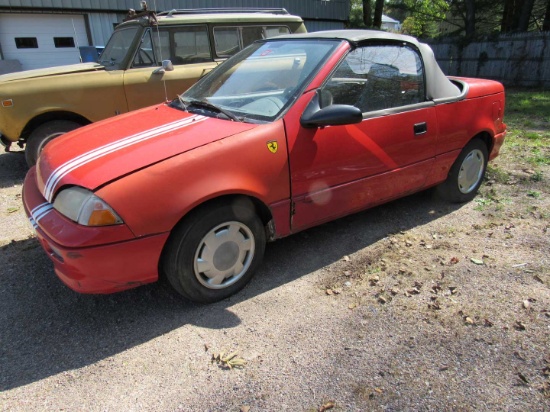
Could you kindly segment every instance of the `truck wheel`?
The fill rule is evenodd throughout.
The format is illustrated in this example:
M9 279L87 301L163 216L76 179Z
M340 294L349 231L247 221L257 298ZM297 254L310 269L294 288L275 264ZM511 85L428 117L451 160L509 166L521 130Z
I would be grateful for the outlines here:
M186 218L173 232L168 241L163 254L161 265L165 276L174 289L189 300L202 303L210 303L224 299L234 294L245 286L252 277L263 256L265 248L265 232L262 223L255 213L252 205L245 199L237 199L229 204L221 204L209 206Z
M25 150L25 155L26 161L29 167L34 166L41 152L47 143L53 139L63 134L82 126L80 124L72 121L64 120L55 120L44 123L32 131L27 140Z
M474 139L466 145L454 163L450 170L446 181L438 186L437 190L441 197L449 201L456 203L466 202L472 200L476 195L485 175L488 158L488 150L486 145L481 139Z

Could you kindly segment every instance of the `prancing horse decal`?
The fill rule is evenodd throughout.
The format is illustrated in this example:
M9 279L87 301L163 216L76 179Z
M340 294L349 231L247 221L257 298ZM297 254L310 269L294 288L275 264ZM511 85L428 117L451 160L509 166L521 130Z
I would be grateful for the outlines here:
M267 142L267 146L270 152L275 153L276 153L278 149L278 145L277 141L273 140Z

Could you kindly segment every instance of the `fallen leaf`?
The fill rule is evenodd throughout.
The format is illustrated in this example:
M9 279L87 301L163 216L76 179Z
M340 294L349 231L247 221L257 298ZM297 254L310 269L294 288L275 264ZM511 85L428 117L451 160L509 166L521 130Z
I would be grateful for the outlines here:
M335 407L335 402L333 401L328 401L319 407L318 412L323 412L331 409Z
M379 281L380 280L379 276L376 275L370 278L369 279L369 283L371 286L375 286Z
M20 210L20 208L18 207L11 207L7 209L7 212L11 214L12 213L14 213Z
M525 361L525 358L517 351L515 351L513 352L514 356L515 356L520 360Z
M514 325L514 328L519 331L525 331L526 329L525 325L519 321L516 321Z
M524 384L529 384L529 381L527 379L522 373L518 372L517 375Z
M471 262L472 262L477 265L482 265L484 264L483 260L478 259L474 258L470 258Z

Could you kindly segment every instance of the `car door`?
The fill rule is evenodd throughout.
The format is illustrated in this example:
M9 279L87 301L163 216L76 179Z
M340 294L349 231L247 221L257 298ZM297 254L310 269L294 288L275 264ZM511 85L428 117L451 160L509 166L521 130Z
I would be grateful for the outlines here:
M426 102L423 64L419 52L412 46L391 43L370 45L357 48L348 54L318 92L322 106L334 104L344 104L359 107L363 113L363 121L357 124L309 129L301 127L294 137L290 136L290 153L292 195L294 206L294 213L292 217L292 230L298 230L345 215L422 188L434 160L437 125L433 103Z
M124 86L129 109L132 110L175 98L189 88L200 78L217 66L218 62L213 60L208 37L208 30L206 25L170 27L146 30L142 38L140 45L136 51L130 68L126 70L124 77ZM159 70L162 60L170 59L173 64L174 70L170 71Z

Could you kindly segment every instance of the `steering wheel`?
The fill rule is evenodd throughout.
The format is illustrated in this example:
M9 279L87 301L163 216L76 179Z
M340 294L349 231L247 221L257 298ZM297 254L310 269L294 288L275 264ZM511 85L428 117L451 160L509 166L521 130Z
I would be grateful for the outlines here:
M149 52L141 48L139 48L136 57L138 61L136 65L144 67L147 66L153 66L154 64L154 60L150 54L149 53Z

